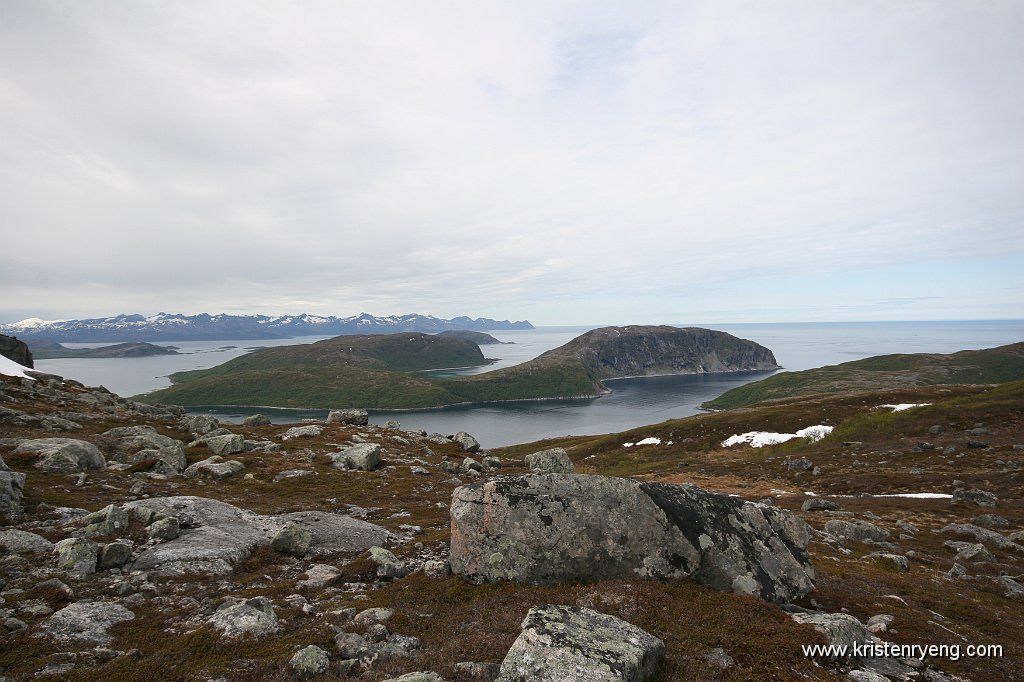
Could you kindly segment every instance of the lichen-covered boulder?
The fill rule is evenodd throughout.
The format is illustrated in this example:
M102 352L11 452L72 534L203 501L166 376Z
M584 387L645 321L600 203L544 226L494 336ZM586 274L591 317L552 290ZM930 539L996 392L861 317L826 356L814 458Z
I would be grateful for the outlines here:
M476 583L504 579L526 582L584 581L632 577L669 578L689 576L716 589L756 595L774 602L786 603L813 590L814 573L806 549L810 534L807 524L788 511L700 489L696 486L644 483L628 479L592 475L534 474L525 476L509 476L456 488L451 503L451 571Z
M290 660L289 665L296 674L302 677L308 678L325 673L328 669L330 664L329 657L326 651L314 645L309 645L297 652Z
M243 425L251 427L270 425L271 421L268 417L262 414L254 414L247 417L243 421Z
M66 571L76 577L82 578L89 574L96 572L99 548L97 544L91 540L83 538L67 538L56 543L55 548L57 555L57 565L59 569Z
M98 511L89 514L82 518L82 522L86 524L82 531L87 537L108 536L114 535L126 529L129 524L129 516L126 510L119 506L111 504Z
M26 453L39 455L41 459L33 465L43 471L54 472L75 473L88 470L103 469L106 465L105 458L96 446L89 442L77 439L59 438L44 438L24 441L13 451L18 454Z
M553 448L529 454L525 458L525 464L531 471L541 473L574 473L574 466L564 448Z
M170 462L177 461L179 453L180 459L184 463L184 443L180 441L158 433L152 426L144 425L127 427L119 427L106 431L103 435L115 439L114 443L111 448L111 457L116 461L132 465L153 457L168 458Z
M522 633L513 644L501 665L497 682L642 682L653 678L665 656L665 645L660 639L623 620L585 608L565 606L544 606L530 609L522 624Z

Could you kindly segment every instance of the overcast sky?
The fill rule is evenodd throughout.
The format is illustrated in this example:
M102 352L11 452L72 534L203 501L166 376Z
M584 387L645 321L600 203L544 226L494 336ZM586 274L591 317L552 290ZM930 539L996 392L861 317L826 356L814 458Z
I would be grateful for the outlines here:
M0 15L0 321L165 312L473 315L554 324L1024 318L1024 4L1018 0L702 2L217 2L2 0Z

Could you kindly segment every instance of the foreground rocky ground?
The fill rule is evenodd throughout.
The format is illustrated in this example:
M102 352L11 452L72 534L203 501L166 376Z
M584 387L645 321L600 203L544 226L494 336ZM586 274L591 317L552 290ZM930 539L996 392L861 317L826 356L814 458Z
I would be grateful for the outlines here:
M1021 575L1024 571L1024 385L949 387L793 401L672 421L613 436L568 439L484 452L468 434L432 435L360 424L360 414L336 413L329 422L291 427L259 422L223 426L170 408L146 406L54 377L34 381L0 377L0 678L151 680L390 679L421 671L420 680L561 679L750 680L1015 679L1024 665ZM828 643L1001 644L1002 657L838 659L804 656L801 645ZM750 431L792 432L814 425L835 426L831 435L815 444L801 439L762 448L720 445L727 437ZM920 499L873 495L923 492L950 496ZM880 404L932 403L895 413Z

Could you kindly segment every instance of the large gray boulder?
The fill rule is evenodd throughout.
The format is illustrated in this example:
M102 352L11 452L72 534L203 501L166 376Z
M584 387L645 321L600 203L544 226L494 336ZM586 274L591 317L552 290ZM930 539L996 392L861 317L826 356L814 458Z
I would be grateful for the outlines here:
M466 432L461 431L453 436L453 441L461 446L465 452L475 453L479 451L481 447L480 444L473 436Z
M543 473L574 473L574 466L565 449L561 448L553 448L529 454L525 458L525 463L528 469L534 472Z
M242 435L231 433L224 434L205 436L192 443L192 445L205 446L216 455L228 455L242 452L244 449L244 439Z
M665 645L660 639L623 620L585 608L565 606L547 606L530 609L522 624L522 632L510 649L500 667L498 682L642 682L654 677L665 656Z
M88 470L101 469L106 466L105 458L96 446L84 440L61 438L44 438L24 441L13 451L18 454L34 454L40 456L40 460L35 463L35 467L44 471L55 472L75 473Z
M57 557L57 567L80 579L88 575L96 572L98 560L99 546L91 540L83 538L67 538L56 543L55 550Z
M258 545L269 545L283 527L291 523L310 533L311 539L308 554L315 556L343 552L361 552L387 541L391 534L382 527L344 515L326 512L296 512L275 516L265 516L217 500L191 496L177 496L131 501L124 506L132 513L150 519L172 517L179 518L180 536L146 549L131 566L132 570L143 570L162 575L213 574L226 574L251 555Z
M54 613L42 625L40 635L48 636L59 641L75 642L96 645L107 645L113 640L108 630L113 625L135 619L134 613L121 605L107 602L75 602Z
M788 602L813 590L814 573L806 549L810 534L807 524L788 511L700 489L696 486L648 483L593 475L535 474L518 477L503 477L455 489L451 506L451 571L475 583L505 579L526 582L583 581L633 577L672 578L689 576L716 589L756 595L773 602Z

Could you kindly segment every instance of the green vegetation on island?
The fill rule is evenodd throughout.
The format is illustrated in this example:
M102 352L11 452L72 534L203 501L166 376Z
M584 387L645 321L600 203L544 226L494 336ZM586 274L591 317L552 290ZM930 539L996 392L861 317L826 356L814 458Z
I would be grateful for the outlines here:
M355 407L384 409L423 408L477 402L592 397L608 392L602 380L625 377L777 369L772 351L755 343L712 330L663 326L630 326L595 329L522 365L464 377L431 378L415 372L433 369L481 365L487 362L476 344L453 335L400 334L338 337L313 344L262 349L210 369L172 374L173 386L144 396L145 401L195 405L258 405L288 407Z
M1024 379L1024 342L987 349L962 351L950 354L930 354L926 353L882 355L830 366L801 371L780 373L765 379L735 388L702 405L708 409L728 409L753 405L766 401L803 396L885 390L944 384L993 384Z

